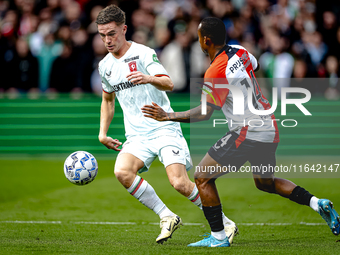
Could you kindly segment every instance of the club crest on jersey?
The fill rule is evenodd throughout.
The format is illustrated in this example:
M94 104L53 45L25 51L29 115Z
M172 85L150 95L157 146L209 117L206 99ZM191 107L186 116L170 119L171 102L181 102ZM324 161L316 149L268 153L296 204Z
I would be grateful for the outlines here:
M137 71L137 66L136 61L131 61L133 62L129 62L128 65L131 73L132 72Z

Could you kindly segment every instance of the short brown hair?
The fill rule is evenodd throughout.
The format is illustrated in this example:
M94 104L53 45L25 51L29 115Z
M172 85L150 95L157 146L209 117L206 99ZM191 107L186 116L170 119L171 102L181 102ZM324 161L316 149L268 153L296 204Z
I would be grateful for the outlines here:
M99 13L96 20L96 24L106 24L111 22L115 22L118 26L125 23L126 18L125 17L125 12L123 11L117 6L113 4L108 6L99 12Z

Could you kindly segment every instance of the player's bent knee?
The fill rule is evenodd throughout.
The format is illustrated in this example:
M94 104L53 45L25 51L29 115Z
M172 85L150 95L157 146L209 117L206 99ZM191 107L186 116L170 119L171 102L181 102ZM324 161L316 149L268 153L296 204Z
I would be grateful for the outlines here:
M172 182L171 184L175 190L178 190L176 191L181 192L183 189L185 185L181 182L176 180L177 181Z
M204 176L198 176L200 177L195 176L195 183L197 187L202 186L203 186L208 183L210 179L206 178L202 177Z
M131 172L121 169L115 169L114 172L115 175L119 182L120 182L125 186L129 184L131 182L133 182L135 176Z
M183 178L174 178L170 180L170 182L174 189L183 194L184 193L186 193L189 186L189 182L188 184L187 181Z

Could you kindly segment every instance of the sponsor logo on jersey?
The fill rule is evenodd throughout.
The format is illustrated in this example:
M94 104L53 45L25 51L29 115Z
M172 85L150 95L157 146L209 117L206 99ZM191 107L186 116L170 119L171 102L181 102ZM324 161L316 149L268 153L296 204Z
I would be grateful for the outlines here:
M131 72L137 71L137 66L136 61L134 61L129 63L128 63L130 71Z
M135 60L139 59L139 55L137 56L133 56L135 57L128 58L124 60L125 63Z
M240 59L236 61L234 61L236 62L232 64L229 69L233 74L234 72L234 71L238 70L238 67L239 69L242 65L242 63Z
M122 82L118 84L112 86L112 87L114 91L114 92L118 92L123 90L131 88L137 86L142 85L144 84L133 84L132 82L128 81L126 82Z
M230 65L229 70L233 73L239 69L241 67L247 68L250 64L250 58L246 51L239 58L238 60L233 63L227 64Z
M172 151L174 156L179 156L179 149L177 152L173 150Z
M107 73L106 74L108 77L111 76L111 71L110 71Z

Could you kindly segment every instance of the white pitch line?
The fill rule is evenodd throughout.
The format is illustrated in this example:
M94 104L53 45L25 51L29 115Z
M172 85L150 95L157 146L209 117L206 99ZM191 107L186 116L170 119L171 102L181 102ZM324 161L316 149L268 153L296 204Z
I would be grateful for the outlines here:
M183 225L195 226L198 225L202 225L205 223L183 223ZM152 222L148 224L155 225L159 225L159 222Z
M325 223L311 223L301 222L298 224L303 225L328 225Z
M11 223L26 224L60 224L63 222L59 221L0 221L0 223Z
M85 222L79 221L81 222L72 222L70 223L77 224L87 224L102 225L134 225L138 223L134 222Z
M293 223L237 223L237 225L255 226L263 226L267 225L274 226L289 225L293 225Z
M75 224L83 224L102 225L134 225L138 224L135 222L92 222L76 221L72 222L52 221L20 221L16 220L18 221L0 221L0 223L4 223L23 224L60 224L64 223ZM237 225L252 226L276 226L295 225L304 225L311 226L326 225L326 223L311 223L301 222L299 223L237 223ZM204 225L204 223L183 223L184 225L193 226L197 226ZM147 224L155 225L159 225L159 222L152 222ZM146 223L142 223L140 224L144 224Z

